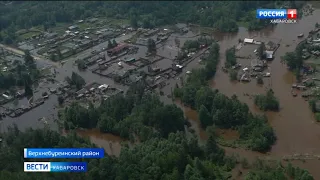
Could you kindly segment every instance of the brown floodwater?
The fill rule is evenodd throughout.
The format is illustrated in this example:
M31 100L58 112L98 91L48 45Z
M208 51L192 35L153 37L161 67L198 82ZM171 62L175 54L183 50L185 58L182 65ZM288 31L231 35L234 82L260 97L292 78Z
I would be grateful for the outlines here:
M79 129L76 131L78 135L85 138L89 138L90 141L100 147L105 149L105 150L108 154L109 155L119 156L120 155L121 147L121 143L125 141L124 140L118 136L113 135L109 133L102 133L97 129L93 129L87 130ZM68 131L64 131L64 133L68 133Z
M308 32L314 28L315 23L319 21L320 14L320 10L315 10L312 16L308 16L299 21L298 24L280 24L268 33L267 30L260 32L249 33L241 28L237 36L230 36L233 38L224 38L220 41L221 53L221 62L219 66L218 71L212 83L214 88L217 88L221 92L229 96L236 94L240 100L248 104L252 112L261 113L254 107L252 98L243 95L243 93L253 94L262 93L267 89L257 86L255 82L245 83L230 83L228 74L223 73L221 69L224 63L225 59L224 53L226 49L237 43L239 38L252 37L257 40L264 39L281 39L281 45L275 54L275 59L269 64L270 68L271 76L269 80L265 81L264 87L271 87L274 91L280 102L281 109L279 113L270 112L266 113L270 123L273 127L278 138L277 142L271 149L270 154L274 157L279 157L287 155L300 154L308 153L318 155L320 154L320 126L315 121L312 113L306 101L300 97L292 97L290 92L291 88L291 84L295 82L295 79L291 72L288 72L285 65L281 64L280 59L286 52L293 51L296 45L299 41L296 36L301 33L308 34ZM315 179L320 179L320 174L317 170L320 165L320 161L312 161L311 164L318 164L316 165L308 165L309 159L300 167L305 167L314 175ZM248 152L245 153L237 149L236 152L245 157L250 157L257 156L257 154ZM286 47L286 43L291 46Z
M280 155L299 153L320 153L320 127L315 122L312 113L309 108L306 101L299 97L292 97L290 92L291 88L291 85L295 80L292 74L286 70L286 66L281 64L280 57L289 51L293 51L295 47L294 44L298 43L297 34L303 33L306 34L314 28L314 24L319 20L320 14L319 10L315 10L313 16L308 16L300 20L298 24L280 24L275 28L274 28L272 33L267 33L266 31L253 33L249 34L246 30L240 28L240 31L237 36L229 39L223 39L221 42L221 62L217 74L214 79L213 87L218 89L223 93L230 96L236 94L242 102L247 102L252 111L256 111L253 105L253 99L243 95L243 93L253 94L262 93L267 89L257 86L255 82L245 83L230 83L228 74L222 72L221 67L224 63L224 54L225 50L234 44L236 44L239 38L251 37L255 37L255 39L281 39L281 45L275 54L275 58L272 63L269 63L271 75L267 83L265 80L265 87L271 87L280 101L281 109L280 113L266 113L273 116L269 119L272 119L271 124L274 128L278 137L277 144L271 149L271 154ZM291 44L291 47L286 47L285 44Z

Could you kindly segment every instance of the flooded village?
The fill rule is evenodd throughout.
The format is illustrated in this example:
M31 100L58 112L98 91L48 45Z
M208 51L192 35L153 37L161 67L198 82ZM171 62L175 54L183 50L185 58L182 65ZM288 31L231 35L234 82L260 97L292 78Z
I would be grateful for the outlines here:
M234 34L225 34L214 32L204 34L200 28L193 28L184 24L154 29L134 29L124 23L120 25L115 26L97 18L84 20L80 20L60 31L47 33L40 33L25 39L17 48L1 45L1 71L5 72L17 68L15 61L23 61L24 50L28 50L35 59L38 67L41 71L41 77L33 87L34 93L33 97L25 97L23 88L1 92L0 103L1 131L5 131L6 127L15 123L21 128L49 126L54 129L58 128L56 122L58 109L62 109L58 102L61 97L65 107L73 102L78 102L86 108L91 101L98 106L102 99L107 99L117 94L126 92L129 86L145 77L148 87L158 92L164 103L175 103L184 110L186 118L190 121L192 127L202 140L206 139L205 131L200 128L197 112L178 103L171 98L172 91L176 84L188 76L192 69L203 66L201 61L208 51L209 45L212 41L218 41L220 47L221 59L215 76L210 83L212 87L229 96L236 95L243 102L247 103L253 112L266 115L269 122L275 130L278 140L267 155L241 149L225 148L227 153L237 153L249 159L260 157L279 159L301 157L305 162L298 160L294 163L309 170L316 179L320 179L320 175L317 170L320 164L320 127L315 114L309 106L309 100L318 96L320 78L317 70L320 60L320 51L311 48L303 49L305 62L301 71L301 80L297 82L295 74L289 71L286 64L280 59L287 52L293 52L299 43L306 42L310 47L319 46L319 29L315 28L315 24L319 22L320 10L316 8L312 15L303 17L297 24L280 24L274 27L255 32L248 32L246 28L240 27L239 32ZM95 130L78 130L79 135L87 137L94 143L104 148L110 155L119 155L123 139L110 134L104 134ZM262 112L254 104L252 96L263 93L271 87L280 103L280 112ZM234 46L236 51L237 64L229 68L225 68L225 51ZM73 76L73 72L79 74L85 81L86 85L79 89L73 89L65 78ZM265 44L266 60L261 60L257 55L258 48L261 43ZM184 43L190 41L197 41L200 46L196 48L184 49ZM226 131L218 132L226 138L237 138L237 133ZM231 82L228 71L237 71L237 80ZM255 82L258 77L262 78L264 83L259 85ZM320 106L320 100L316 99L315 104Z

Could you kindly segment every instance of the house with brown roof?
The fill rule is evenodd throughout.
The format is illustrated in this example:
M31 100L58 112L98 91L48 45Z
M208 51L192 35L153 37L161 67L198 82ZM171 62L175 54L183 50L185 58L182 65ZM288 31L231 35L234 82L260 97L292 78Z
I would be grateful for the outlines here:
M129 45L128 47L128 44L120 44L115 47L107 51L107 53L109 56L112 55L120 53L128 49Z

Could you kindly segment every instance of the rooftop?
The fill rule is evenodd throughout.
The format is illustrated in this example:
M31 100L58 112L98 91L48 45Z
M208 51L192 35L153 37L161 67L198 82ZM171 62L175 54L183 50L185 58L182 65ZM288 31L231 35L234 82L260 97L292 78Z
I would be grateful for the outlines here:
M253 43L254 41L254 39L245 38L243 42L246 43Z
M266 55L267 60L268 59L272 59L273 57L273 55L274 51L265 51Z
M110 53L113 53L118 52L124 49L125 48L129 47L128 46L127 44L120 44L115 47L107 51Z

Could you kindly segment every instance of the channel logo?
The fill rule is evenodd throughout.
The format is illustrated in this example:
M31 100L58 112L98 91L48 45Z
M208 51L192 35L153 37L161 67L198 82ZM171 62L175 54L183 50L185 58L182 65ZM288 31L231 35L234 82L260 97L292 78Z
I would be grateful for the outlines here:
M257 11L256 18L261 19L285 19L296 20L297 18L297 10L295 9L257 9Z
M86 172L87 170L87 163L85 162L24 162L24 172Z

